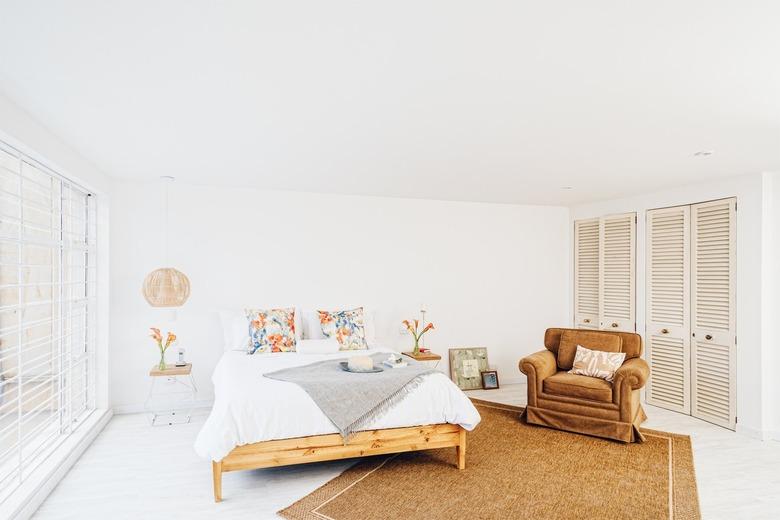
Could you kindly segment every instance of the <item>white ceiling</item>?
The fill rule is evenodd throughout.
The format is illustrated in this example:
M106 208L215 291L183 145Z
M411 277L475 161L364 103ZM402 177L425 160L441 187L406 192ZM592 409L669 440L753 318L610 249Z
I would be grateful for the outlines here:
M35 2L0 0L0 90L112 176L142 180L170 174L185 182L324 192L518 203L567 204L624 195L725 176L780 169L780 2L723 1L424 1L208 1L168 0ZM715 150L711 157L693 157L698 150Z

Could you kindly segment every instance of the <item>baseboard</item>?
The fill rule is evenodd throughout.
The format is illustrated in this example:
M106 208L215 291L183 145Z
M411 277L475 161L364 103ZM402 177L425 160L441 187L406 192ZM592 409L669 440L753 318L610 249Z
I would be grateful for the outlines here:
M736 433L755 439L763 441L768 440L772 437L772 433L765 430L761 430L749 427L743 425L737 424L736 429Z
M503 385L521 384L525 384L526 382L526 378L524 377L518 377L514 378L503 378L500 380L500 384Z
M35 470L34 474L29 477L0 508L0 518L7 518L17 520L26 520L30 518L78 460L102 430L112 417L112 411L107 409L94 411L77 430L60 445L54 453Z
M116 405L112 407L113 413L116 415L131 414L142 413L146 412L145 407L143 403L135 403L131 404ZM212 408L213 404L213 399L206 399L202 400L197 400L188 405L187 408L195 409Z

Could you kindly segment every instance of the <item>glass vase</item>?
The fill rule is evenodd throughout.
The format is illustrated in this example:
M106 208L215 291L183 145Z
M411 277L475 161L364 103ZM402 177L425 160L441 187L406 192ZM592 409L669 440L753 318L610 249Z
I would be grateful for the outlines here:
M420 352L419 338L415 338L413 353L414 356L419 356Z
M160 350L160 361L158 367L158 369L162 371L166 369L167 368L165 360L165 352L162 350Z

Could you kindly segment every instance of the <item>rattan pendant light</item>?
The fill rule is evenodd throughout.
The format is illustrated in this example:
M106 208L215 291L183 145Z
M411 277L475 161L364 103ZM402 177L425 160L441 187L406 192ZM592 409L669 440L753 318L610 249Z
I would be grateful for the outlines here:
M190 293L190 282L185 274L172 267L163 267L155 270L148 274L143 283L142 292L147 302L153 307L181 307L187 300ZM165 185L165 207L164 242L165 262L168 263L168 186L175 179L169 176L161 177Z

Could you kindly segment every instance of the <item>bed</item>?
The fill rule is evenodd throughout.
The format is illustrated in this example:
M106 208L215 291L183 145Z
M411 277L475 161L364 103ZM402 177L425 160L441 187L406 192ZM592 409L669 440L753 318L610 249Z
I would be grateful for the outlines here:
M308 355L296 353L274 353L249 356L239 351L226 351L216 366L212 379L215 390L214 406L195 443L195 451L202 457L211 461L215 501L222 501L222 473L226 472L419 450L453 447L458 451L458 468L465 468L466 432L472 430L480 421L479 414L466 395L441 372L426 375L422 383L387 413L356 434L345 444L334 426L305 392L296 384L265 378L262 374L290 367L304 365L328 359L342 359L354 355L363 355L389 351L384 348L328 354Z

